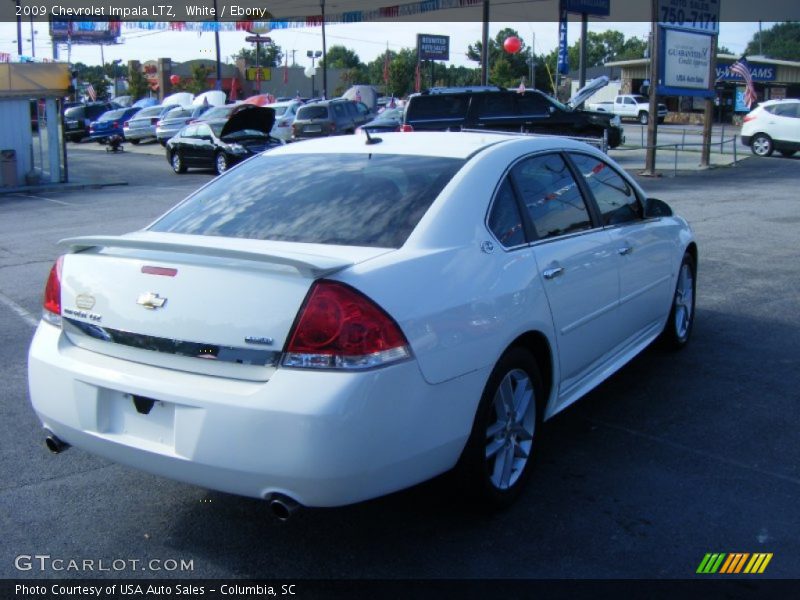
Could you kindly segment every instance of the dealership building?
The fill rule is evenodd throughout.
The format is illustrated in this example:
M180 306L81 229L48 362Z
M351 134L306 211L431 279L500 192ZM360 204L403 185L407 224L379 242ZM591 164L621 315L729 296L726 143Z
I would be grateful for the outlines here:
M759 101L788 98L800 98L800 62L774 59L760 56L748 56L746 60L750 68ZM716 104L715 121L739 123L748 110L743 100L745 86L742 77L731 71L730 66L738 60L738 56L720 53L717 57L716 74ZM649 82L650 58L610 62L604 65L618 72L621 84L620 93L640 93L646 89ZM667 105L670 111L670 120L687 122L696 121L702 117L698 114L703 110L704 102L702 98L667 96L662 99Z

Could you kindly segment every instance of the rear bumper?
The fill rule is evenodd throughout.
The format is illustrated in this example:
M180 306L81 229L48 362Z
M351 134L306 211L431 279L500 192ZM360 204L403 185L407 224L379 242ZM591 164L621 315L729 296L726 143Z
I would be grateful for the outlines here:
M470 431L479 396L487 373L476 372L434 387L424 381L415 360L364 373L313 372L279 368L268 382L249 382L174 371L117 359L73 346L56 326L40 323L29 352L29 382L32 405L44 426L68 443L114 461L166 477L240 495L262 498L273 493L283 493L308 506L336 506L361 501L413 485L448 470L456 463ZM148 414L141 414L134 408L133 395L157 400Z

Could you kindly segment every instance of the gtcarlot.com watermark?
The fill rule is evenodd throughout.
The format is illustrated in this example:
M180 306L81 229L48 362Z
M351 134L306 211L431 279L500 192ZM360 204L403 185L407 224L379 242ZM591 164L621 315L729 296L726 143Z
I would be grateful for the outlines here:
M166 558L168 559L91 559L83 558L79 559L55 557L48 554L38 554L32 555L22 554L15 557L14 566L18 571L29 572L71 572L75 573L108 572L124 573L157 572L165 573L176 572L194 572L194 564L192 560Z

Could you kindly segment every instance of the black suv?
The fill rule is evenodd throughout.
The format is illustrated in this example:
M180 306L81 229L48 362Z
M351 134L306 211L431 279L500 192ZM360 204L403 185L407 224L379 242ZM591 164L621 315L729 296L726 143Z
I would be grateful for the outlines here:
M624 133L617 117L609 114L572 108L537 90L515 91L499 88L482 88L464 89L438 88L410 96L404 117L404 131L479 129L549 134L602 139L606 131L608 136L608 147L613 148L624 142Z
M333 99L304 105L299 108L292 126L293 138L297 139L354 133L356 128L371 120L373 116L364 103L341 99Z
M64 112L64 133L67 139L74 142L79 142L85 137L89 136L89 124L97 119L104 113L110 110L122 108L113 102L94 102L96 103L81 104L67 108Z

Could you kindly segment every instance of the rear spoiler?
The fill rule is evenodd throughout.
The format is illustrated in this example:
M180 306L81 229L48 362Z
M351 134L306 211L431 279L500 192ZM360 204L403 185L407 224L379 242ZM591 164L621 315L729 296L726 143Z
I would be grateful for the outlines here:
M302 274L317 278L354 265L353 261L333 257L275 250L257 251L178 241L173 242L135 237L113 236L85 236L64 239L59 241L59 245L70 246L70 253L77 253L93 248L126 248L208 256L220 258L226 258L289 266L294 268Z

